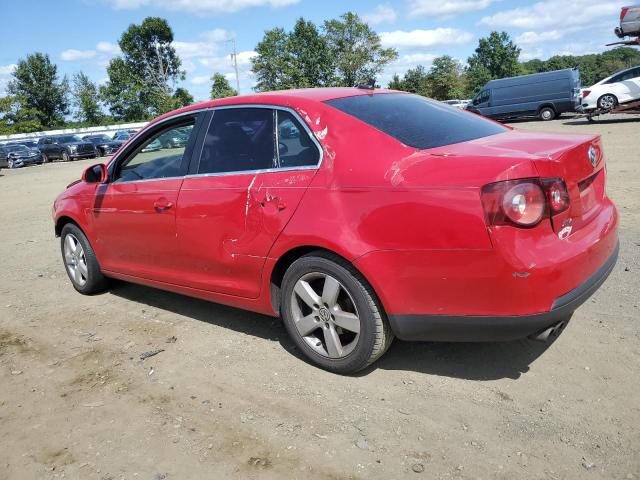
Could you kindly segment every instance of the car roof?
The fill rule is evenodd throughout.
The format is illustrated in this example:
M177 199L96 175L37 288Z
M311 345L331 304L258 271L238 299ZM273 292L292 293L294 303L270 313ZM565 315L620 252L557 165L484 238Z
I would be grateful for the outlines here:
M191 111L223 106L262 104L268 105L287 106L291 106L297 102L304 103L308 102L319 103L340 98L368 95L396 93L408 93L398 91L382 89L369 89L353 87L326 87L324 88L312 88L272 91L229 97L197 103L165 114L153 120L151 123L166 118L182 113L187 113Z

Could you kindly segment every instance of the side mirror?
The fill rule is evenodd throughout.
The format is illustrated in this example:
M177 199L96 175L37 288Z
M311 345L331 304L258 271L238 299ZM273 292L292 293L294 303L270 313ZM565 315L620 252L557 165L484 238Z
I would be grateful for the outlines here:
M108 172L106 166L103 164L96 164L84 170L81 178L83 182L90 183L106 183L108 176Z

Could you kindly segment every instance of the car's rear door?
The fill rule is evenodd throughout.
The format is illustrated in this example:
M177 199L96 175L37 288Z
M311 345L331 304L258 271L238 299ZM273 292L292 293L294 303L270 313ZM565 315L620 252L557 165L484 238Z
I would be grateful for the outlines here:
M163 122L151 128L123 150L109 167L109 182L101 186L96 197L92 216L96 238L96 248L103 270L170 283L175 282L175 272L180 260L176 237L175 218L179 190L187 170L194 146L198 114L187 114ZM147 151L146 147L161 134L176 128L187 128L191 134L190 142L181 148Z
M220 108L215 110L202 140L201 154L183 183L179 196L176 222L179 247L183 255L181 284L214 292L256 299L260 292L262 268L269 251L278 235L291 217L315 173L320 161L320 149L294 111L268 106L247 107ZM287 130L286 137L278 141L278 130Z

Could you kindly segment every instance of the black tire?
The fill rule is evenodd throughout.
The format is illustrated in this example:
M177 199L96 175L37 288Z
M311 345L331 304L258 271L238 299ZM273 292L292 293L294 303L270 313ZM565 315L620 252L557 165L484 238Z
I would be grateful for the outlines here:
M63 151L61 155L61 160L64 162L68 162L70 159L69 153L65 151Z
M389 347L394 337L383 309L375 293L364 277L349 263L336 255L322 251L316 251L302 257L291 264L283 278L280 310L286 329L296 345L312 363L326 370L340 374L350 374L363 369L377 360ZM359 322L359 332L352 342L349 353L336 359L320 353L309 344L298 330L293 310L294 291L297 282L307 275L329 275L340 283L341 293L355 308ZM328 328L327 322L315 317L318 324L316 334L324 333L323 325ZM350 333L334 326L335 330L348 335ZM318 337L319 347L323 337Z
M60 238L61 240L61 250L63 262L68 276L74 288L79 292L86 295L92 295L104 291L108 286L108 280L102 273L94 252L87 238L80 228L72 223L68 223L63 227ZM65 242L70 234L81 246L84 254L83 257L85 261L88 272L85 283L78 282L74 277L65 257Z
M597 104L598 108L605 110L609 110L616 107L618 104L618 100L616 96L612 94L605 94L598 98Z
M15 165L14 160L9 159L7 162L7 168L10 169L14 169L15 167Z
M45 164L43 163L47 163L49 162L49 158L48 158L47 154L43 153L41 154L42 156L42 163Z
M102 150L98 147L96 147L96 157L99 157L97 158L104 156L104 154Z
M539 116L540 120L545 121L550 121L556 118L556 113L554 109L551 107L547 106L542 108L541 108L539 112Z

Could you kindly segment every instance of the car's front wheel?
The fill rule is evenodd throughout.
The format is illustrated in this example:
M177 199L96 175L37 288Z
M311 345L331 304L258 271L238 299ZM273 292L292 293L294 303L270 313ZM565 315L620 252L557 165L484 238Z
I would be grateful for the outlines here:
M7 165L9 169L11 169L15 168L15 161L13 159L9 159Z
M618 104L618 100L616 96L612 94L606 94L601 96L598 100L598 107L602 109L607 110L614 108Z
M88 240L80 228L70 222L63 227L61 234L61 251L66 271L75 289L79 292L88 295L94 294L104 290L107 286L108 282L107 278L102 274L94 252Z
M319 251L304 256L294 262L287 270L282 283L281 312L286 328L294 342L307 358L320 367L336 373L347 374L361 370L377 360L389 347L393 338L386 316L371 286L354 267L338 256Z
M68 152L64 151L63 150L61 158L63 162L68 162L70 160L70 156L69 156Z

